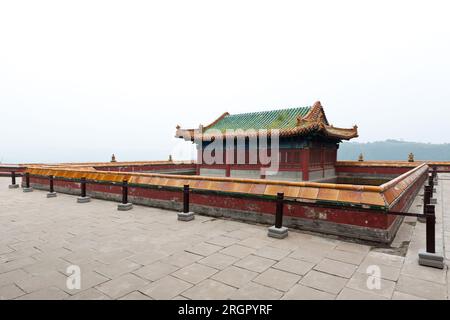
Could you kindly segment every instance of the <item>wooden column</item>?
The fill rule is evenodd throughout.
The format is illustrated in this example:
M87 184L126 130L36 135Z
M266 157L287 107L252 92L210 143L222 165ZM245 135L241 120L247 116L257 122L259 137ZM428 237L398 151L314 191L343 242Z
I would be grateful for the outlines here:
M305 148L301 150L301 164L303 177L303 181L309 181L309 164L310 154L310 150L309 148Z
M321 156L320 154L321 160L322 176L324 179L325 175L325 147L321 146Z

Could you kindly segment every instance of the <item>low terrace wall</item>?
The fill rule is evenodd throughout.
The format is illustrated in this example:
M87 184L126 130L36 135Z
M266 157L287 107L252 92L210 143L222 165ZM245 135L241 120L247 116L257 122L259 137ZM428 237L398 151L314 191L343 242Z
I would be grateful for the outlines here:
M18 165L0 164L0 176L6 177L10 177L12 172L15 172L16 176L20 177L22 174L26 169L26 167L24 166Z
M247 221L269 224L274 224L275 200L277 192L284 192L286 200L284 207L285 216L284 223L288 227L373 241L387 243L393 239L402 219L385 213L390 210L406 211L427 178L428 166L422 163L381 186L364 186L321 183L273 181L257 179L220 178L179 175L98 171L94 169L102 166L94 165L87 168L74 166L66 167L35 167L27 169L32 187L40 189L48 189L48 176L53 174L55 191L78 195L80 191L80 178L87 178L87 194L95 198L119 201L121 197L121 182L126 179L129 184L129 200L133 203L181 211L182 191L183 185L188 184L192 191L190 199L191 207L194 212L217 217L224 217Z

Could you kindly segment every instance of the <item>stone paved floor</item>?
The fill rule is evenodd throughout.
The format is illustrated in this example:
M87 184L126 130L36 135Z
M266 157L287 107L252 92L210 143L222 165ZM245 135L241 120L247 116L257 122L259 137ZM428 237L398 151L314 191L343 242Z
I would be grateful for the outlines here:
M43 190L25 194L20 189L8 190L9 179L0 178L0 299L447 299L450 293L448 271L418 266L417 251L424 247L425 225L414 218L406 218L391 248L377 248L299 232L290 232L289 237L283 240L267 238L267 227L199 216L192 222L178 222L175 212L139 206L128 212L117 212L117 203L92 199L92 203L76 204L76 197L60 194L57 198L47 199ZM437 189L438 198L437 215L438 250L450 257L450 200L450 175L440 175L441 180ZM72 265L80 266L81 273L81 289L67 289L67 268ZM381 272L378 279L379 288L369 289L367 269L376 265ZM421 210L419 196L411 210Z

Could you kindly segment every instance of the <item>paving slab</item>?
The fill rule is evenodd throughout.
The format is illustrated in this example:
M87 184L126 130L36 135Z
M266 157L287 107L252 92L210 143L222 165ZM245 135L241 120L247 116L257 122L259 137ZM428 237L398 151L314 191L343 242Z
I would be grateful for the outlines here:
M326 257L330 259L350 264L358 265L362 262L366 255L366 253L364 252L354 252L339 250L335 249L337 250L332 250Z
M235 244L228 247L220 251L220 253L238 258L243 258L255 252L256 251L255 249L240 245Z
M160 279L148 285L140 290L144 294L154 299L159 300L166 300L171 299L177 296L181 293L193 286L193 285L187 282L177 278L171 276L167 276Z
M237 290L231 295L230 299L235 300L277 300L281 298L284 292L253 282L251 282Z
M314 270L345 278L349 278L353 275L357 268L355 265L326 258L314 267Z
M203 264L216 269L221 270L222 270L238 261L239 260L238 258L223 254L219 253L216 253L198 261L198 263Z
M225 300L230 298L234 293L237 289L223 283L209 279L208 279L195 286L189 289L182 293L184 297L195 300Z
M14 284L10 284L8 285L7 285L0 287L0 300L7 300L14 299L21 296L26 294L26 292L25 292L18 287L18 286Z
M392 300L425 300L427 299L423 298L412 295L398 291L394 291L392 298Z
M218 270L198 263L194 263L177 271L172 273L171 275L178 278L191 283L196 284L218 272Z
M225 236L223 235L222 235L206 240L205 242L215 245L225 247L229 246L238 242L239 242L239 239L234 238Z
M25 295L23 295L17 298L17 300L60 300L69 297L69 295L60 289L55 287L46 287L48 288L41 289Z
M284 300L333 300L336 298L336 294L331 294L327 292L316 289L306 286L299 284L297 284L290 289L282 298Z
M230 266L212 276L211 279L213 279L234 287L239 288L244 286L258 275L259 273L248 270L236 267L237 266Z
M250 255L235 263L234 265L241 268L260 273L272 266L272 265L276 263L276 261L271 259L269 259L254 255Z
M119 299L122 300L152 300L150 297L145 295L138 291L134 291L126 295Z
M110 297L116 299L121 297L133 291L138 290L144 287L149 283L145 280L132 274L126 274L114 279L106 282L96 287L96 289L100 291Z
M401 275L396 285L395 289L401 292L415 296L420 297L427 299L438 300L442 300L447 299L447 287L444 285L404 275Z
M68 300L111 300L111 298L98 290L94 288L90 288L90 289L85 290L71 296L66 299Z
M151 264L143 267L139 269L133 271L134 274L140 277L151 281L155 281L160 279L178 270L179 268L170 264L158 261Z
M186 249L186 251L192 253L203 256L208 256L224 248L221 246L216 245L208 243L200 243L190 248Z
M312 263L287 257L286 257L271 267L273 268L289 272L303 276L313 268L315 264L313 263Z
M301 279L301 276L291 273L271 268L262 273L252 281L277 290L282 291L287 291L296 283Z
M279 261L280 260L284 258L292 252L292 251L288 249L278 248L270 246L265 246L254 253L255 255L270 259Z
M301 279L299 283L305 286L309 286L310 287L318 290L325 291L332 294L338 294L344 287L349 279L347 279L336 276L312 270L306 275Z
M142 266L141 265L129 260L121 260L108 265L101 265L95 268L95 271L100 274L111 279L116 278L122 275L133 271L138 269Z
M353 289L346 287L340 293L337 297L337 300L388 300L388 298L382 296L377 294L374 294Z
M161 262L173 265L177 267L182 268L195 262L203 258L203 256L183 251L184 252L179 252L161 260Z

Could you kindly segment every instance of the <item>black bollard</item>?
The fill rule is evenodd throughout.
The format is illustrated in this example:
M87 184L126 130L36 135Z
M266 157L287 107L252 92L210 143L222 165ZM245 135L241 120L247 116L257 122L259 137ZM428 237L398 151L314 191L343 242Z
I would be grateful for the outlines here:
M47 193L47 198L49 198L56 197L57 195L55 191L54 193L54 179L53 175L49 175L49 193Z
M280 228L282 227L283 217L283 207L284 193L277 193L276 206L275 225L276 228Z
M283 211L284 197L284 193L277 193L276 202L275 223L275 225L268 228L268 236L273 238L282 239L288 236L288 229L287 227L283 227Z
M122 187L122 204L127 204L128 202L128 182L125 180L123 180Z
M118 208L119 211L124 211L131 210L133 206L132 203L128 203L128 182L127 180L123 180L122 185L122 201L123 202L119 203Z
M77 198L77 202L80 203L85 203L90 202L90 197L86 196L86 178L84 177L82 177L80 181L80 185L81 191L80 197Z
M426 205L426 252L429 253L435 253L435 224L436 220L435 213L435 206L430 204Z
M26 188L30 188L30 177L28 172L26 172L25 175L25 186Z
M179 221L190 221L194 219L195 217L194 213L189 211L190 209L189 199L190 189L189 185L184 185L182 190L183 196L183 209L177 216Z
M54 193L54 180L53 175L50 175L49 178L49 191L50 193Z
M183 190L183 213L188 213L189 211L189 185L184 185Z
M25 174L25 187L23 188L23 192L32 192L33 190L34 189L30 187L30 175L27 171Z
M12 171L11 174L11 184L9 186L10 189L14 189L19 187L19 186L16 182L16 175L15 171Z
M81 180L81 197L85 198L86 196L86 178L82 177Z
M423 205L423 214L426 214L426 206L430 204L432 195L432 190L431 186L424 186L424 190Z
M444 260L444 255L436 253L435 242L435 225L436 221L435 210L435 206L429 203L426 207L426 250L419 250L419 265L427 266L436 268L443 269L445 265Z

